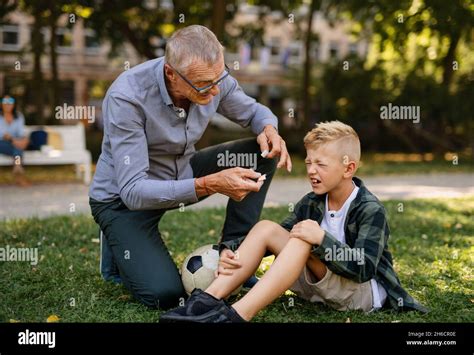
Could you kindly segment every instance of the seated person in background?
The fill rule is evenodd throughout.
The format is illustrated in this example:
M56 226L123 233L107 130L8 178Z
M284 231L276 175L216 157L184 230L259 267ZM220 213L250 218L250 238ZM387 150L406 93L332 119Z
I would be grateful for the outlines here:
M291 215L280 224L270 221L261 221L252 228L241 245L227 245L221 254L217 278L205 291L195 290L185 305L162 315L160 321L171 322L248 322L262 309L282 294L285 290L290 289L306 300L323 303L338 311L357 310L367 312L387 306L399 310L412 310L427 311L424 307L415 301L402 287L393 267L392 256L388 249L389 230L386 213L382 204L364 185L361 180L354 176L360 161L360 144L358 136L351 127L338 121L320 123L304 137L304 142L307 153L305 162L312 191L299 201ZM243 297L230 307L224 300L256 270L267 251L277 256L275 261L259 282Z
M9 95L3 95L0 113L0 154L4 154L13 157L13 175L14 173L16 183L21 186L28 186L29 184L24 175L23 160L23 151L27 148L29 141L24 132L24 117L21 113L16 111L15 104L15 99Z

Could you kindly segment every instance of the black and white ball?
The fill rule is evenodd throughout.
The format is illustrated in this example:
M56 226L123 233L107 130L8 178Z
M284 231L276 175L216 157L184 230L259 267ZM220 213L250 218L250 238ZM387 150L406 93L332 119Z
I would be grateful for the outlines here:
M181 273L183 285L187 294L190 295L195 288L199 288L204 290L211 284L215 277L215 271L217 269L219 258L218 246L210 244L200 247L187 256L182 266Z
M182 283L187 294L190 295L195 288L198 288L204 290L212 283L215 278L215 271L217 270L219 259L218 245L208 244L197 249L187 256L183 263L181 270ZM239 288L232 294L237 294L240 290L240 286Z

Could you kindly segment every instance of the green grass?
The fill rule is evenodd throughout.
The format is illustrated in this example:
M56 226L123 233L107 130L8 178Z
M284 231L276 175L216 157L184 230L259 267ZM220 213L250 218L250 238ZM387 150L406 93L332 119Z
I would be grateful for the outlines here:
M474 246L474 197L460 199L403 201L403 212L398 212L400 201L390 201L385 203L389 216L392 233L389 245L394 257L396 270L404 287L416 298L432 310L426 315L414 312L402 313L387 311L367 315L360 312L338 312L321 305L315 305L304 301L290 294L280 297L255 318L255 322L345 322L348 318L353 322L474 322L473 264ZM81 216L51 217L45 220L23 219L0 222L0 247L38 247L41 260L35 267L26 262L0 262L0 321L45 322L48 316L57 315L61 322L157 322L159 311L148 309L132 299L123 287L103 282L98 274L99 248L97 241L97 227L90 216ZM215 242L224 219L224 209L210 209L195 211L174 211L166 214L161 225L163 235L177 263L181 264L186 255L198 246ZM287 215L286 208L266 208L261 218L279 221ZM268 267L268 259L261 266Z

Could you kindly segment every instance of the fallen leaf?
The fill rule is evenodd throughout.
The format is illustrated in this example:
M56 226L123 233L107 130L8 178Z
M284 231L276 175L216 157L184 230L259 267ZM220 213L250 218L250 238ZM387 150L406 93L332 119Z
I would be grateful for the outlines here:
M59 322L60 318L56 315L51 315L47 318L46 322L51 323Z
M9 322L12 323L20 323L20 321L15 319L9 319Z
M100 239L98 238L92 238L91 241L93 243L100 244Z
M345 322L346 323L351 323L351 319L348 317Z
M84 248L79 249L79 252L84 254L88 252L88 249L86 247L82 247Z
M119 295L118 300L126 301L130 299L130 295L126 294L124 294L120 296Z

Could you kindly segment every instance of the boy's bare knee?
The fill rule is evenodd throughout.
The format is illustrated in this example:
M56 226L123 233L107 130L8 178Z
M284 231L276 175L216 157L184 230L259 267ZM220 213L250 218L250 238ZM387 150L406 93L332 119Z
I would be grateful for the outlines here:
M261 220L255 225L265 229L269 228L273 228L278 227L280 226L275 222L268 220Z

